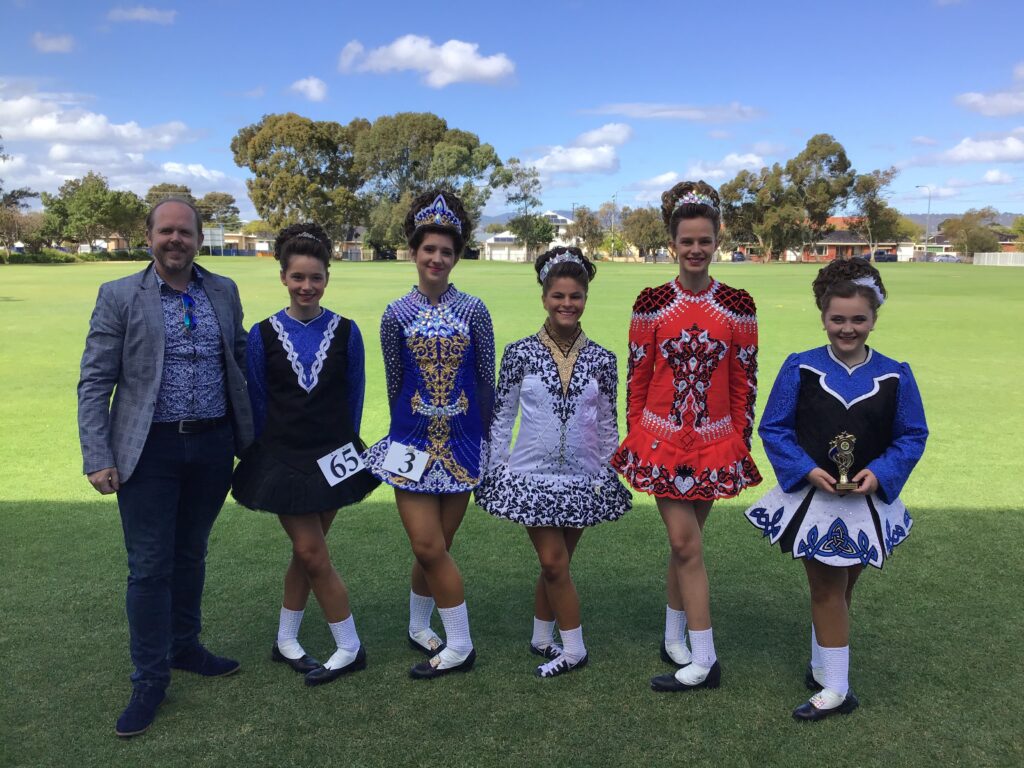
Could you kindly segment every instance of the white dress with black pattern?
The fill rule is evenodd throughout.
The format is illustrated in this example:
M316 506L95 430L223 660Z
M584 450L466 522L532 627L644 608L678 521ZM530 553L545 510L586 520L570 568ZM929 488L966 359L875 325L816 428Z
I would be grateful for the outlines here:
M617 519L631 508L631 494L621 483L609 461L618 445L616 409L617 371L615 356L580 333L567 355L563 353L544 330L509 345L503 355L486 451L483 478L475 493L477 504L492 515L528 526L582 528ZM521 414L518 436L512 448L512 434L517 414Z

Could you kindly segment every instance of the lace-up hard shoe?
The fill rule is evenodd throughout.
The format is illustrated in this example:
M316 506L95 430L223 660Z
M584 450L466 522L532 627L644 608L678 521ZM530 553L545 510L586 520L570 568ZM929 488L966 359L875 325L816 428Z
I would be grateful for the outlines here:
M171 657L170 662L171 668L190 672L206 677L221 677L236 673L240 668L240 663L236 660L225 657L216 656L207 650L204 646L198 644Z
M845 697L830 689L824 688L806 702L795 709L791 715L796 719L802 721L819 721L835 714L849 714L859 706L859 701L851 688Z
M166 694L164 689L151 686L134 688L129 703L118 719L115 726L115 734L120 737L126 738L138 735L146 731L152 724L155 719L158 708L164 700Z
M561 654L554 659L537 667L535 671L536 676L542 678L548 678L558 676L587 665L589 658L589 654L586 654L577 661L573 662L565 655Z

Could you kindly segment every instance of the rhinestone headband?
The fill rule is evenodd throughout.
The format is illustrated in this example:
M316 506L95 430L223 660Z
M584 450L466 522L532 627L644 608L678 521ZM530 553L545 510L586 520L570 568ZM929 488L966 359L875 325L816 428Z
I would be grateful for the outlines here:
M675 203L674 209L677 209L683 205L690 204L703 205L711 208L717 211L719 210L718 205L714 199L709 195L691 190L683 194Z
M308 232L304 231L294 235L292 239L300 238L304 238L311 239L323 245L323 242L316 236Z
M875 294L877 298L878 304L880 306L885 303L885 298L880 289L875 279L870 276L864 276L851 280L854 284L870 288Z
M583 262L581 258L575 254L567 251L556 255L547 261L540 271L539 276L542 283L544 282L551 268L555 265L561 263L576 263L583 267Z
M438 194L431 205L418 211L414 217L414 223L416 228L426 225L435 225L453 228L462 233L462 223L453 211L449 209L442 194Z

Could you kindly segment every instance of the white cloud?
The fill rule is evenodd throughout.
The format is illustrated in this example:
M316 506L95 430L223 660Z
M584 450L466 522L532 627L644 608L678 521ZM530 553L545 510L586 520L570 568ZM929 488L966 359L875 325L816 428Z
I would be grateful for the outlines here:
M939 155L938 159L945 162L958 163L971 163L1024 162L1024 140L1015 135L1010 135L999 138L981 139L965 138L954 147Z
M363 54L365 50L364 46L357 40L352 40L344 46L339 55L338 70L345 73L352 71L355 63Z
M625 189L636 190L634 198L637 202L644 203L658 202L662 192L669 188L681 179L681 175L674 171L669 171L658 175L629 184Z
M154 23L164 25L169 25L175 22L177 10L162 10L156 8L141 6L133 7L117 7L110 10L107 16L108 20L115 22L133 22Z
M532 163L541 173L611 173L617 171L619 167L619 161L614 147L609 145L594 147L569 147L557 146L551 147L548 153Z
M176 121L144 128L134 121L113 124L105 115L81 109L64 97L46 94L27 94L6 99L4 84L0 82L0 134L8 141L38 141L79 143L84 142L110 143L124 148L143 149L168 148L187 139L190 132L184 123Z
M914 144L924 146L933 146L938 144L938 140L934 139L934 138L922 135L912 137L911 142Z
M987 94L974 92L961 94L956 97L956 102L967 109L988 116L1006 116L1024 113L1024 89L1020 90L996 92Z
M292 83L288 90L302 94L306 98L311 101L318 102L322 101L326 98L327 92L327 86L325 82L315 77L311 76Z
M700 161L691 166L687 172L687 178L700 179L723 180L734 175L741 170L755 170L764 166L764 158L753 152L740 154L734 153L727 154L722 160L715 163L707 163Z
M1015 181L1015 177L999 169L990 169L984 173L983 178L984 182L988 184L1001 185L1010 184Z
M354 71L380 73L403 71L416 71L424 74L424 81L429 87L440 88L459 82L472 82L495 83L507 78L515 72L515 64L503 53L483 57L479 52L479 44L451 39L438 46L430 38L410 34L398 38L391 43L367 52L359 41L353 40L344 47L339 56L339 69L344 72Z
M606 145L620 146L630 140L633 134L632 128L628 125L623 123L608 123L596 129L581 134L574 140L573 145L577 147L598 147Z
M669 119L689 121L718 123L746 121L759 117L762 113L756 108L734 102L723 105L701 106L682 104L635 102L606 104L596 109L586 111L598 114L611 114L640 119Z
M166 162L161 165L163 172L174 177L176 181L181 177L186 177L190 179L217 182L225 180L228 177L223 172L209 169L199 163L194 163Z
M74 46L74 40L71 34L49 36L41 32L36 32L32 37L32 43L37 50L43 53L67 53L71 52Z

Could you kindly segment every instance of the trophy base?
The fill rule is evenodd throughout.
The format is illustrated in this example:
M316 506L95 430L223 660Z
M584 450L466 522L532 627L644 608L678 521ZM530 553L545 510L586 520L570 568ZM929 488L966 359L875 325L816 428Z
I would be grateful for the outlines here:
M836 492L845 492L857 490L859 487L859 483L849 482L838 482L835 486Z

